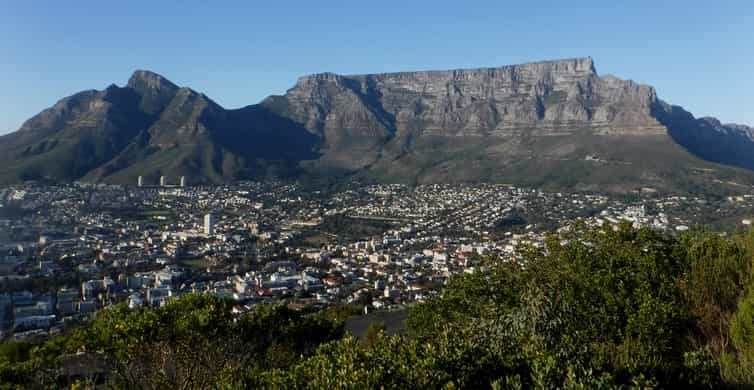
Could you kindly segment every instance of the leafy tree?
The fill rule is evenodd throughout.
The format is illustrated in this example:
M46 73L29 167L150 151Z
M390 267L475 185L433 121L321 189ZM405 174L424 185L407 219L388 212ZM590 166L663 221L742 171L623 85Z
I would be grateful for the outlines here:
M728 350L730 340L729 331L729 321L745 288L752 280L752 257L746 253L746 247L737 242L726 239L717 234L703 231L684 235L677 246L679 254L685 258L689 268L680 282L685 296L689 303L691 313L697 317L697 330L700 334L700 342L707 342L713 354L718 355Z
M737 384L754 384L754 285L750 285L748 294L739 302L737 310L733 316L730 325L730 332L735 352L723 355L723 372L726 379L731 382Z
M408 322L409 331L412 336L422 339L430 339L447 326L462 325L472 319L490 318L510 311L517 303L519 291L526 284L526 274L518 265L491 258L483 259L482 265L488 267L488 272L464 273L452 277L440 296L430 298L422 304L411 307Z
M608 227L580 232L575 229L571 232L548 238L545 252L531 258L532 285L541 290L546 304L545 322L535 334L543 337L545 347L554 355L581 361L598 371L607 371L627 379L642 373L661 376L665 380L672 381L683 367L681 350L688 319L681 294L674 278L683 272L684 265L673 253L673 240L649 229L634 230L626 223L615 229Z
M207 295L188 295L169 301L161 308L131 310L123 303L101 310L93 321L83 326L30 347L23 344L5 344L6 358L0 360L0 375L6 382L22 385L52 383L61 385L75 383L80 379L87 381L106 381L113 386L128 388L207 388L219 384L241 382L249 372L290 366L303 355L311 354L319 344L343 336L343 324L331 321L321 316L306 316L281 305L259 305L249 313L237 318L232 313L232 302ZM86 367L74 373L67 366ZM98 376L101 370L109 374L104 378Z

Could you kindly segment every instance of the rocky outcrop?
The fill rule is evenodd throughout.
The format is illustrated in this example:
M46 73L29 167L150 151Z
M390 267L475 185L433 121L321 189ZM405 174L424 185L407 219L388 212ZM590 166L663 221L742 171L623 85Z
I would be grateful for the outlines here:
M144 113L155 114L160 113L172 100L180 88L160 75L146 70L136 70L129 79L126 87L134 91L140 96L139 107Z
M392 73L345 76L326 73L303 77L284 96L271 98L263 103L300 122L323 138L326 143L337 145L342 139L354 136L373 137L377 140L392 137L429 135L452 136L505 136L522 133L544 135L587 129L600 133L664 133L664 128L651 116L651 108L657 99L653 88L610 76L598 77L591 57L480 69Z

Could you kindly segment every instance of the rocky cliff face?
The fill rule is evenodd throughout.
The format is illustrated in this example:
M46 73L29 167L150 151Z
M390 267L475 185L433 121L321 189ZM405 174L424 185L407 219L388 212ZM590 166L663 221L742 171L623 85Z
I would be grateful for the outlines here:
M693 155L716 162L754 168L754 144L740 142L749 129L715 124L673 110L658 98L654 88L608 75L600 77L591 58L578 58L490 68L355 75L325 73L302 77L284 96L272 96L261 105L305 127L320 138L322 156L308 165L312 172L343 172L384 181L433 182L480 181L521 181L536 185L556 182L560 185L597 189L627 189L626 183L646 183L662 187L664 182L696 175L693 170L703 165ZM716 172L716 168L705 167L705 172Z
M324 138L327 143L338 144L342 138L356 136L380 139L410 135L471 136L507 136L524 132L536 135L545 135L587 129L601 133L661 133L665 130L652 116L650 110L657 98L653 88L610 76L598 77L591 57L481 69L393 73L347 76L326 73L303 77L285 96L268 99L265 104L302 123Z
M443 71L405 72L347 76L325 73L303 77L283 96L272 96L261 104L279 114L301 124L321 139L323 156L313 165L348 172L370 169L395 172L402 171L401 179L422 175L444 182L449 174L432 174L440 164L449 164L444 170L464 171L447 162L454 157L446 155L461 152L448 144L473 142L480 137L487 138L489 145L499 145L495 150L469 152L488 159L494 156L496 164L484 163L485 170L478 170L461 176L483 180L494 165L505 166L518 160L540 158L524 142L532 137L573 136L577 134L628 136L663 136L667 131L651 112L658 101L654 88L609 76L599 76L590 57L489 68ZM562 158L565 152L577 149L578 145L569 142L560 149L546 152ZM422 156L423 152L431 149L437 153Z

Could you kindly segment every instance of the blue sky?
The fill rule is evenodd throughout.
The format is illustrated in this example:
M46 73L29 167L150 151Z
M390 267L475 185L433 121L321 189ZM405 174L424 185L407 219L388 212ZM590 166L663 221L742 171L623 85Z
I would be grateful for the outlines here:
M254 103L271 94L281 94L302 75L326 71L349 74L358 73L493 66L548 59L593 56L599 74L609 73L655 86L661 98L689 109L697 116L713 115L725 121L754 125L754 1L514 1L354 1L223 1L221 6L208 1L0 1L0 134L16 130L24 120L55 103L58 99L84 89L101 89L110 84L124 85L134 69L151 69L179 84L204 92L225 107L234 108Z

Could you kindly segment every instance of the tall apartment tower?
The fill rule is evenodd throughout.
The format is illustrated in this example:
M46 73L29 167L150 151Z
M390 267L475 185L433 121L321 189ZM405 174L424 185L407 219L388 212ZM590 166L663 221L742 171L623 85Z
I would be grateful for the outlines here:
M185 187L186 185L186 183L185 176L181 176L180 179L180 187Z
M139 187L143 187L144 183L143 176L138 176L137 181L137 186Z
M211 214L206 214L204 217L204 231L205 235L209 236L214 235L214 228L215 220L213 215Z
M164 176L160 176L160 185L161 187L165 187L166 185L166 177Z

